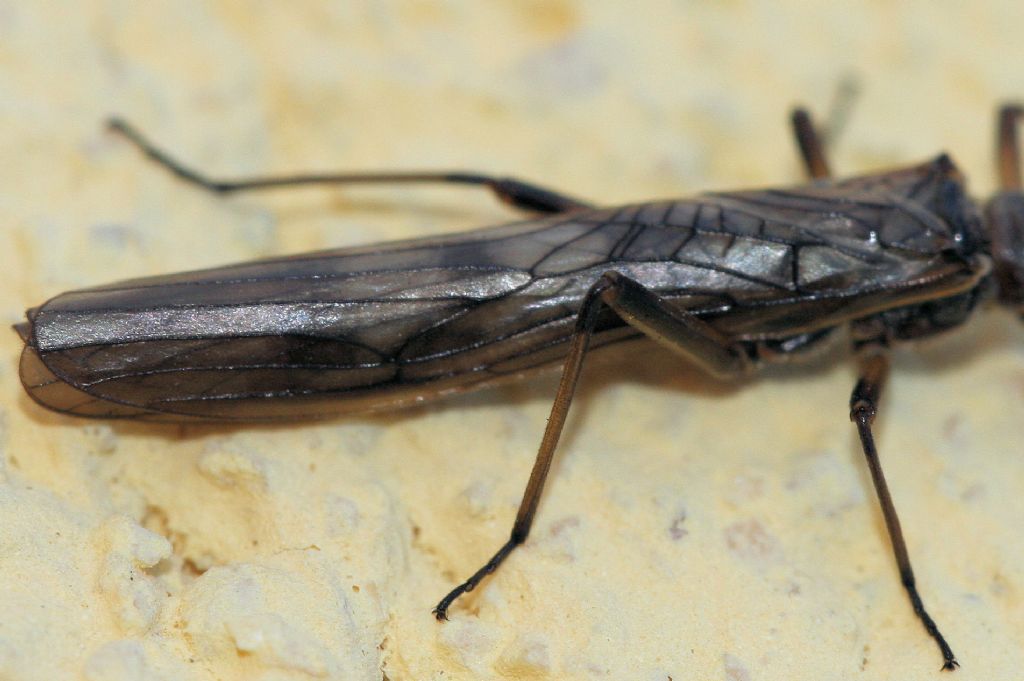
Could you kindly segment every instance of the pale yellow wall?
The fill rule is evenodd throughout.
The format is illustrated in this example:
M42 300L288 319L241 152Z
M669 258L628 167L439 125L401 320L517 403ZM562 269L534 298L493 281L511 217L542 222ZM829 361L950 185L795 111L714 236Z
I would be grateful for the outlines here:
M934 679L941 660L906 602L846 409L854 368L837 355L810 371L777 370L739 390L716 388L664 352L635 346L597 358L588 368L533 534L492 580L452 609L452 622L438 626L428 611L445 591L479 565L506 536L551 402L554 376L403 412L320 424L253 428L149 426L78 421L47 413L28 401L17 380L18 338L0 333L0 678L11 679L411 679ZM102 2L0 2L0 307L5 323L18 322L24 308L65 290L125 278L309 249L463 229L507 219L511 213L469 189L312 191L221 200L180 185L103 131L104 116L121 113L202 168L233 175L298 169L462 167L517 174L607 203L801 179L784 118L795 101L825 111L843 80L855 79L860 91L833 154L839 172L881 167L952 151L980 194L990 189L994 105L1024 93L1024 6L1019 1L947 3L659 2ZM926 602L961 659L961 679L1010 680L1024 665L1024 456L1024 331L1008 314L984 313L969 328L922 348L899 351L877 436Z

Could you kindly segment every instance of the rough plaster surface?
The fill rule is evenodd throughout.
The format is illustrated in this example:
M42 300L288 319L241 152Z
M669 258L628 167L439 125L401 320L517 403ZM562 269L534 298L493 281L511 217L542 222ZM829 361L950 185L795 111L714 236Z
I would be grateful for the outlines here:
M102 680L489 679L925 679L938 677L939 657L904 597L846 408L854 370L839 352L804 370L776 369L745 387L729 388L707 382L667 353L638 344L607 352L589 364L533 534L493 579L452 608L452 622L439 626L428 612L439 596L484 561L507 535L556 385L552 376L391 414L274 427L164 426L79 421L44 412L22 394L17 377L18 339L0 333L0 678ZM298 169L459 167L513 173L608 203L720 188L795 182L801 178L784 119L794 101L825 111L843 79L855 78L861 91L834 146L834 167L853 171L918 160L949 149L982 194L992 187L991 128L995 103L1024 93L1024 5L1018 2L836 4L813 11L800 2L517 2L387 3L125 2L0 2L0 310L6 323L59 291L119 279L309 249L463 229L508 219L511 213L470 189L316 191L219 199L181 185L102 130L105 115L122 113L197 166L229 176ZM945 339L898 352L877 435L924 597L964 664L956 679L1008 680L1024 666L1024 458L1024 329L1009 315L983 311L971 325Z

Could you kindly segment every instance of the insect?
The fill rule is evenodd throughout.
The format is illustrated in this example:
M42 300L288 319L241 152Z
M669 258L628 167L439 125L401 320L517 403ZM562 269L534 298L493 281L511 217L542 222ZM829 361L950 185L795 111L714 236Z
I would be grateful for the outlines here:
M917 616L942 653L944 670L958 667L956 657L922 602L893 502L879 462L871 428L889 368L887 349L894 343L937 334L961 324L987 296L1021 310L1024 302L1024 206L1016 125L1023 109L1007 105L999 113L998 151L1002 190L980 211L967 195L960 172L946 155L918 165L840 180L831 177L822 141L807 111L798 108L791 119L810 183L788 188L712 193L686 199L601 208L532 183L475 173L444 172L307 175L216 181L182 165L121 120L110 125L154 161L189 183L220 193L300 185L392 182L482 185L515 208L541 214L525 221L446 236L277 258L187 273L138 279L61 294L27 312L27 321L15 327L25 341L20 376L31 398L48 408L78 416L167 420L291 418L384 407L520 377L540 367L562 364L561 380L510 537L486 564L442 599L433 612L443 620L456 598L478 586L528 536L588 348L639 336L649 336L713 376L740 379L764 363L798 358L847 329L862 370L849 405L879 500L903 585Z

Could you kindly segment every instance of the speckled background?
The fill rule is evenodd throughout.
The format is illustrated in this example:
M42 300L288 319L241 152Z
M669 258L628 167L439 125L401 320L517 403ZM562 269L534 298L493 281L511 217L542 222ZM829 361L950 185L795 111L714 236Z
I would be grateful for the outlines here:
M705 381L666 352L635 344L590 362L530 542L441 626L428 613L438 598L488 557L507 535L554 392L554 376L398 413L278 427L154 426L79 421L47 413L23 396L17 377L18 338L0 333L0 678L117 680L468 679L922 679L939 677L940 658L906 601L846 408L855 373L840 352L804 369L779 368L735 390ZM483 193L462 189L311 190L220 199L179 184L102 129L107 114L124 114L191 163L223 175L318 169L459 167L514 174L606 203L801 180L785 119L795 101L826 113L844 82L858 87L832 154L838 172L854 172L952 152L980 195L991 189L994 106L1024 93L1024 6L1020 2L835 4L813 10L801 2L397 2L0 2L0 305L7 324L56 292L108 281L290 252L462 229L513 217ZM877 435L925 600L962 661L960 679L1009 680L1024 666L1024 458L1024 329L1009 314L985 311L959 333L897 353Z

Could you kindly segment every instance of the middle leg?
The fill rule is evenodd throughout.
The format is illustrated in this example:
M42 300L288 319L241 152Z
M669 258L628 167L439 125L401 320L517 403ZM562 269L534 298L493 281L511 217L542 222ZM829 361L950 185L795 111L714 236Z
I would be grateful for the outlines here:
M824 143L807 109L802 107L796 107L791 114L791 123L798 147L808 175L813 179L829 178L831 174L824 147Z
M889 362L885 349L875 345L868 345L860 349L861 376L851 396L851 419L856 425L865 457L880 504L903 585L906 590L915 613L938 646L944 659L942 670L952 670L959 666L953 652L924 606L916 585L916 581L896 510L882 470L871 427L877 412L878 401L888 374Z

